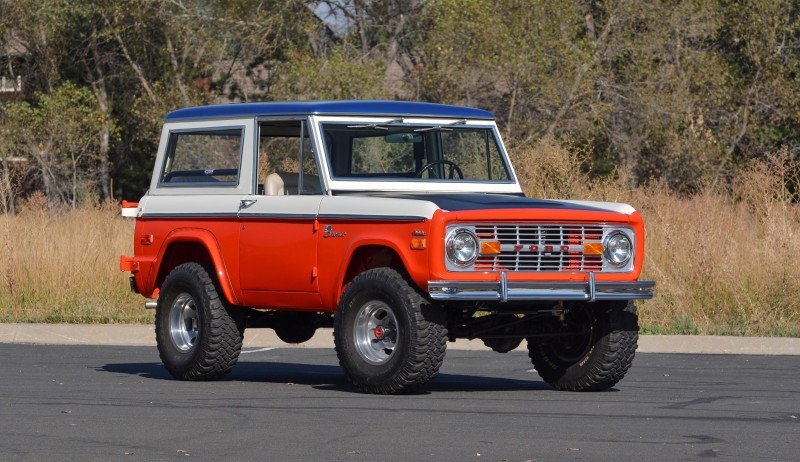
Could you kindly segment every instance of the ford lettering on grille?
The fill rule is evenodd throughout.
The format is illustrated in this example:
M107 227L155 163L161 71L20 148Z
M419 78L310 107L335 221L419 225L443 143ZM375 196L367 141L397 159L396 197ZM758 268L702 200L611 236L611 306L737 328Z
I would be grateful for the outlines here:
M601 255L584 255L584 244L602 242L603 227L596 225L517 224L481 224L474 227L479 240L498 240L501 244L501 252L497 255L480 255L474 266L474 271L564 272L581 271L601 272L603 268Z

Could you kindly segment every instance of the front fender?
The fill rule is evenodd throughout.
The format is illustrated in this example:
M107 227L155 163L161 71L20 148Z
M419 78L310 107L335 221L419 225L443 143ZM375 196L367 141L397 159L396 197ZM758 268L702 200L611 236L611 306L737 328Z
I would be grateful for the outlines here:
M345 247L339 251L335 249L329 249L331 254L327 255L321 244L320 263L321 267L337 268L324 282L320 280L320 288L323 305L334 310L347 282L348 271L358 251L366 247L382 247L388 249L396 255L405 270L418 287L425 289L430 275L428 268L428 250L413 250L410 246L413 230L427 230L428 224L414 223L401 225L401 229L397 229L391 236L381 237L374 237L375 232L367 233L349 241Z

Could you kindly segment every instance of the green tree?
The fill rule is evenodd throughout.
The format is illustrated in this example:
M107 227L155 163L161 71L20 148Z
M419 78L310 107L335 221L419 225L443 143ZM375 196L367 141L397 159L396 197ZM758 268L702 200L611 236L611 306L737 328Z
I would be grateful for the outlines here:
M36 173L51 210L62 204L75 208L81 199L93 194L97 189L100 143L101 139L98 135L104 129L106 122L91 91L67 82L49 94L39 95L39 102L34 105L25 102L6 105L3 109L6 114L4 132L14 148L12 152L18 156L28 158Z

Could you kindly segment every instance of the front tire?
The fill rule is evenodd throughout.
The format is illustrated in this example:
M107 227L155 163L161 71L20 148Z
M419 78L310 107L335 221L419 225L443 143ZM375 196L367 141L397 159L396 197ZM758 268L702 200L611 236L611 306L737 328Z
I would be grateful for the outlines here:
M636 308L633 302L615 301L576 305L565 316L563 322L554 322L550 327L553 334L567 334L580 332L584 334L558 336L542 339L528 339L529 356L536 370L542 378L556 389L570 391L601 391L612 387L622 379L631 365L637 348L639 327Z
M334 337L337 356L349 381L362 391L379 394L409 393L420 391L437 373L444 358L447 338L443 312L440 308L433 306L404 278L395 270L388 268L378 268L364 271L350 282L342 295L334 320Z
M161 359L169 373L175 378L181 380L216 380L227 374L236 365L242 346L245 317L220 297L218 287L205 268L197 263L185 263L173 269L163 283L158 300L156 315L156 339Z

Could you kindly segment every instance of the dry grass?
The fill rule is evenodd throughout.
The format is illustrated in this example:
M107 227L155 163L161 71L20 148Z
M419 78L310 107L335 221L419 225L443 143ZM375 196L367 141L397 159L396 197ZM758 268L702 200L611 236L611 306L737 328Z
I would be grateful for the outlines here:
M640 304L640 317L646 333L800 336L800 209L797 195L786 189L787 182L796 181L800 165L782 152L749 166L724 190L710 188L691 198L682 197L659 185L631 189L627 177L594 182L581 172L581 157L548 139L530 148L513 148L517 170L530 196L604 200L628 202L643 213L647 229L645 278L657 281L656 298ZM122 219L114 204L49 216L35 200L15 216L0 215L4 259L0 263L0 322L80 322L103 323L152 322L152 312L144 311L142 297L130 294L126 273L118 271L118 256L131 253L133 221Z
M142 298L130 293L127 275L119 270L119 255L132 253L133 221L121 219L117 205L106 205L49 216L42 205L33 199L17 216L0 215L0 228L4 249L0 269L0 322L132 323L152 321L152 312L144 311Z
M551 140L545 140L533 147L516 150L518 171L528 195L540 197L606 200L630 203L642 213L647 229L644 278L657 281L655 298L640 304L640 320L645 332L657 333L733 335L800 336L800 211L797 194L786 188L787 182L797 184L800 163L783 152L747 166L725 190L708 187L702 193L689 198L673 193L661 185L631 189L627 177L593 182L580 172L581 157Z

